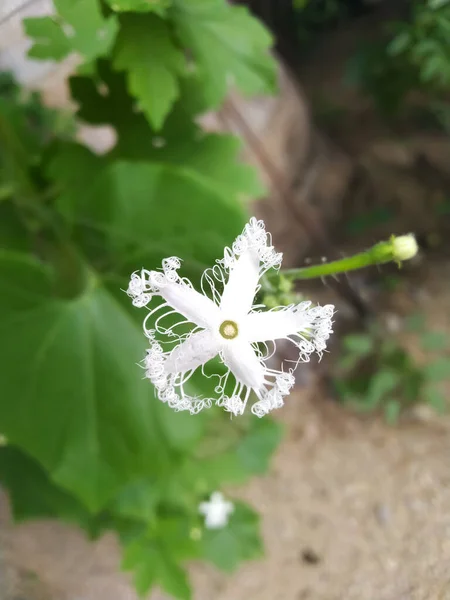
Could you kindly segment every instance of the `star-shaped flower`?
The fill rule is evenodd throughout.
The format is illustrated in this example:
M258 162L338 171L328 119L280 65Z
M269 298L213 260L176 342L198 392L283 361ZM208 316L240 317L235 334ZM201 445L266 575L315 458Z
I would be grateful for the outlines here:
M234 512L234 506L232 502L225 500L223 494L217 491L212 493L209 501L200 503L198 510L205 518L205 527L209 529L219 529L224 527L227 525L229 517Z
M216 261L216 265L203 273L201 284L203 294L195 290L190 282L178 275L180 260L174 256L163 260L162 271L143 271L133 273L127 292L136 307L147 306L155 294L165 301L149 311L144 321L144 330L151 343L144 361L147 376L156 388L160 400L167 403L176 410L189 410L193 415L215 403L235 415L242 414L253 391L258 400L252 407L252 412L260 417L283 405L283 399L290 391L294 383L293 373L299 362L308 362L313 351L321 355L332 330L333 305L314 306L309 302L262 311L263 306L253 304L260 278L271 268L279 269L283 256L275 251L263 222L252 218L230 248L225 249L223 259ZM227 369L215 389L216 398L191 398L185 391L184 386L194 372L218 355ZM268 367L267 360L275 354L276 340L288 339L298 350L298 360L277 370ZM178 321L169 327L163 327L162 320L169 316L178 316ZM186 325L190 323L195 327L186 333ZM153 328L146 327L156 318ZM268 345L271 341L274 346L269 350Z

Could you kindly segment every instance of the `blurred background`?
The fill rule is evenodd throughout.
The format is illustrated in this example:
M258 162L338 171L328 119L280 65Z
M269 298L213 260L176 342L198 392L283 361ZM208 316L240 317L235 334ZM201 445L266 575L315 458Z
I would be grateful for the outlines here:
M151 9L145 0L94 1L0 0L0 440L0 600L136 600L139 594L155 599L242 600L450 600L450 419L448 414L450 367L450 2L443 0L253 0L247 2L158 0ZM393 234L416 233L420 254L400 268L392 264L304 284L261 298L268 305L308 299L336 305L335 329L326 355L297 369L297 387L272 420L234 419L218 415L184 418L157 406L134 364L142 357L141 315L122 307L127 275L143 266L151 269L166 256L180 255L193 282L234 239L250 214L263 218L288 268L352 255ZM195 507L218 487L240 507L223 532L207 532ZM182 72L181 53L191 56L193 76ZM289 347L279 346L280 358L290 358Z

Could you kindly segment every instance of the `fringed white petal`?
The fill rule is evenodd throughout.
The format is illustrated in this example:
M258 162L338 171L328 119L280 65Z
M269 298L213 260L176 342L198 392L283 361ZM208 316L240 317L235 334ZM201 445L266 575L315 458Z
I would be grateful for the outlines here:
M232 372L238 382L255 390L262 388L265 382L265 369L264 365L258 357L250 343L243 341L236 340L231 343L226 345L222 350L222 357L225 364Z
M249 342L261 342L271 340L283 339L297 335L305 336L314 346L312 350L316 349L320 352L326 347L325 343L332 331L332 319L334 312L334 306L330 305L311 307L311 302L303 302L295 306L285 307L264 312L254 312L246 318L244 334Z
M305 328L308 323L306 319L300 324L295 311L292 307L262 312L254 312L250 314L246 320L244 334L249 342L262 342L270 340L284 339L291 334Z
M220 312L218 306L214 304L212 300L196 291L195 289L184 283L169 283L160 288L159 293L172 308L192 322L200 327L209 328L217 327L220 323Z
M245 227L242 234L237 237L231 248L225 248L223 259L217 262L222 271L229 273L228 280L225 285L220 305L222 310L237 318L241 315L245 315L250 311L258 286L258 282L261 275L271 268L279 269L283 257L281 253L277 253L271 243L271 236L266 232L263 221L252 218Z
M222 314L228 318L238 320L250 312L257 289L259 278L259 260L257 254L252 250L247 249L239 256L230 270L228 281L225 286L221 300L220 307Z
M220 316L220 309L210 298L196 291L188 281L180 278L176 270L180 267L180 260L176 257L170 257L162 261L163 271L148 271L144 269L139 273L132 274L127 293L132 298L135 306L146 306L151 299L153 295L159 295L176 311L194 324L203 328L217 327Z
M159 399L176 411L188 411L192 414L197 414L203 409L211 407L213 400L209 398L200 398L189 396L185 393L184 386L190 375L201 364L200 359L205 362L214 356L211 344L209 348L209 359L206 350L207 338L201 339L197 337L193 344L197 349L198 355L189 362L184 352L172 358L172 352L164 352L160 344L153 341L144 360L146 375L155 387ZM186 371L178 371L174 374L171 370L174 366L176 360L187 361L179 367L188 367ZM194 338L194 333L190 339ZM202 348L201 352L198 347Z
M196 369L216 356L220 352L220 347L217 342L217 336L206 330L204 330L193 334L174 348L164 362L164 366L166 373L182 373L191 371Z
M295 383L295 379L292 373L279 372L276 377L272 389L266 390L261 399L252 406L251 410L253 414L261 418L273 410L280 408L284 405L284 397L288 395Z

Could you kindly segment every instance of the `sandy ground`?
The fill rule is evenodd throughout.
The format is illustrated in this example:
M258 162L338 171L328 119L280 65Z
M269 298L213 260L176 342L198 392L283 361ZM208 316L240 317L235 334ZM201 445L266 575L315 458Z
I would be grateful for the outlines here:
M260 510L267 554L264 560L244 565L234 576L227 577L204 565L193 565L192 572L196 600L396 600L442 600L450 598L450 421L443 419L406 425L394 430L379 422L364 422L344 412L330 401L323 401L311 393L292 397L280 416L287 425L288 433L274 460L270 475L254 481L238 493ZM136 600L135 595L125 576L118 574L118 552L113 537L106 536L96 544L88 544L78 532L58 523L38 522L17 526L11 531L9 565L35 573L38 579L28 576L27 594L14 597L32 600ZM164 597L155 593L151 599L160 600Z

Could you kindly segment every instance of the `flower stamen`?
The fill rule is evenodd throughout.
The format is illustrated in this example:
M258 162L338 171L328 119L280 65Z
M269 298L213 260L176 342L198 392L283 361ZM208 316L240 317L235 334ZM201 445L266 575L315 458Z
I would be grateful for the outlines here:
M233 321L229 320L224 320L218 329L222 337L228 340L234 339L238 336L238 332L239 332L237 323Z

